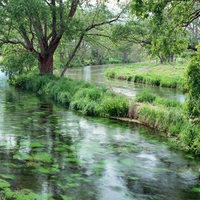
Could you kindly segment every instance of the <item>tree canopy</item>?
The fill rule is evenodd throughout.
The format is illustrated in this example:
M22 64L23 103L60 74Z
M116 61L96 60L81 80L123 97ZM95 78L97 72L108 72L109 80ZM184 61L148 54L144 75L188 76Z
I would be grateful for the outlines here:
M101 26L117 21L122 13L122 9L117 13L113 13L106 7L106 1L95 2L75 0L0 0L0 23L1 27L0 34L0 40L1 44L21 45L25 50L30 52L37 57L39 65L40 73L53 73L53 57L56 50L60 43L61 39L65 36L66 41L71 41L76 39L77 43L70 57L62 74L63 75L68 65L71 61L84 38L88 32Z

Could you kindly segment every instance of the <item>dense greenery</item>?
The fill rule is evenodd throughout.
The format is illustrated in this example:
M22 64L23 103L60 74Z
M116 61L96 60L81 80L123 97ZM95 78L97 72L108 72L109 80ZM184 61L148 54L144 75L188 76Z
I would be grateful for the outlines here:
M41 76L35 75L23 75L9 81L12 84L23 89L36 92L40 94L44 94L48 95L57 102L67 106L74 110L81 111L83 114L91 116L110 117L124 117L128 114L129 102L124 96L118 95L104 88L97 88L93 85L89 83L83 82L76 82L70 79L66 78L59 79L58 77L46 75Z
M188 91L186 105L187 111L189 116L198 123L199 123L200 117L200 55L198 50L197 55L196 55L192 58L189 65L188 66L186 75L187 77L187 83L186 87Z
M168 87L175 88L184 89L185 82L184 73L186 69L186 68L185 64L179 63L181 64L165 65L161 65L156 63L144 62L142 63L138 63L125 66L121 66L107 69L105 73L106 77L111 78L116 78L134 82L138 83L149 84L155 86Z
M191 151L196 153L200 152L199 134L200 128L198 124L195 125L188 117L185 112L183 104L175 100L169 100L161 98L155 95L144 92L136 96L135 100L130 100L126 97L115 93L104 88L100 88L86 82L76 82L70 79L66 78L61 79L55 76L44 75L40 76L30 74L28 75L22 75L10 80L10 83L20 88L30 91L38 92L39 94L46 95L53 99L57 102L69 107L70 109L82 112L85 115L92 116L118 118L116 119L124 118L128 118L136 120L145 125L149 126L170 137L174 138L179 147L187 151Z
M89 2L91 1L82 2L78 0L69 0L65 1L59 0L53 0L49 1L43 0L36 0L32 1L22 0L12 0L6 1L2 0L0 3L0 23L1 27L0 36L0 44L10 45L17 50L14 46L19 45L35 57L38 62L38 67L41 73L48 74L52 74L54 69L54 57L57 53L60 57L63 63L63 71L61 75L63 76L66 70L69 65L84 41L90 42L94 41L95 36L101 36L108 37L104 30L111 24L119 19L124 10L119 7L119 12L114 13L110 11L106 2Z
M89 1L69 0L65 1L59 0L36 0L32 1L22 0L0 0L0 43L2 47L3 63L2 69L11 78L9 82L17 87L45 95L66 106L73 110L80 111L85 115L103 117L113 117L117 118L126 117L136 120L145 125L152 127L175 141L176 145L185 150L200 154L200 148L200 56L197 45L200 41L199 27L200 7L199 1L193 0L185 1L163 0L158 1L148 0L132 0L129 9L122 23L113 24L124 14L126 9L118 7L119 12L112 12L108 5L108 1L97 1L96 4ZM61 79L52 75L55 68L62 68L62 77L68 67L92 64L118 63L122 62L139 61L144 56L154 61L159 61L163 63L172 63L181 57L185 57L185 63L178 65L160 65L149 63L142 63L125 67L117 67L106 71L107 77L120 79L157 86L186 89L188 93L186 104L171 100L167 100L145 92L138 95L132 101L105 88L100 88L86 82L76 82L66 78ZM11 199L32 199L39 198L31 191L23 191L19 194L12 191L8 182L0 179L0 194ZM26 160L39 160L42 155L42 162L48 162L51 158L47 155L42 154L35 157L26 157ZM50 75L38 75L38 70L42 74L52 74ZM187 68L185 67L189 59L191 60ZM15 155L14 159L18 159L19 155ZM51 170L59 170L57 167ZM144 50L142 56L139 54ZM38 63L38 69L35 68ZM24 75L31 71L32 73Z
M17 45L13 47L9 46L6 46L3 51L2 56L3 54L3 64L1 67L2 71L11 78L14 76L29 72L37 65L34 55L27 51L23 49L18 45Z
M11 76L20 75L30 71L39 73L35 68L36 60L38 60L40 74L52 74L54 69L53 60L55 59L57 67L63 67L62 76L70 65L93 64L101 64L109 62L115 63L122 62L129 62L128 54L131 54L133 45L140 52L138 47L134 45L141 45L145 56L150 56L152 61L155 62L159 59L161 63L178 61L181 55L185 57L185 63L166 65L159 65L148 62L148 65L144 63L129 66L110 69L106 72L106 77L117 78L157 86L177 88L187 89L188 93L186 105L178 111L173 116L177 116L179 111L181 115L176 118L180 121L188 120L190 124L183 130L189 130L188 137L196 134L196 126L199 122L200 110L200 97L199 92L200 84L200 65L199 52L196 52L200 36L198 32L199 29L200 5L198 1L174 1L132 0L129 9L125 16L123 23L118 22L114 25L126 10L118 6L117 12L112 12L109 7L107 1L93 3L89 1L84 3L77 1L60 1L54 0L50 1L38 0L30 2L23 0L15 0L3 1L0 2L0 23L2 28L0 32L0 40L3 45L3 70ZM58 102L68 105L72 109L82 111L84 114L96 116L107 117L113 116L118 117L122 117L126 116L129 105L126 99L113 93L101 88L96 89L95 87L87 83L78 83L78 85L71 80L45 76L22 76L11 80L13 84L37 92L47 94ZM142 97L136 97L139 101L142 99L159 107L162 101L155 97L147 94ZM176 103L171 103L164 101L169 107L176 107ZM145 116L144 112L149 113L148 108L143 108L141 112ZM172 114L166 114L161 112L159 116L168 116ZM192 56L191 61L186 71L186 65ZM180 125L174 125L181 132ZM110 53L111 51L115 52L113 58ZM119 52L123 54L121 57L117 56ZM195 134L190 132L194 130Z
M199 154L200 150L199 136L200 130L200 126L197 122L196 126L192 121L187 118L189 117L185 114L184 105L176 100L170 100L164 99L152 94L144 92L137 95L134 101L131 105L129 111L129 117L137 119L144 124L153 128L159 130L159 134L163 133L170 137L175 139L175 145L177 145L181 148L187 151L191 151Z

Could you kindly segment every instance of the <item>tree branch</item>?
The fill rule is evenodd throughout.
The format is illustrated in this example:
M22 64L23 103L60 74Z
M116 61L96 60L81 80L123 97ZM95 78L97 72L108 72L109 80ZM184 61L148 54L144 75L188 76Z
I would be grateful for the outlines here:
M72 1L70 11L68 15L68 17L72 18L74 15L76 11L78 4L79 4L79 0L70 0Z
M60 76L63 77L65 73L69 66L69 65L74 57L79 48L84 37L84 34L82 34L81 37L80 37L78 42L71 55L70 56L70 57L67 62Z

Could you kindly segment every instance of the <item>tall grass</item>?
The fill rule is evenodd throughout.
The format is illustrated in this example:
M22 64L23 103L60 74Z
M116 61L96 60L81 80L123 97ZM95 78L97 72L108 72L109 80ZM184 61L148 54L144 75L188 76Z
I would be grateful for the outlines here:
M137 94L135 99L131 106L132 112L129 108L129 116L134 118L138 120L144 124L162 132L166 133L166 136L176 138L176 143L178 146L186 151L190 151L199 154L200 152L200 125L195 123L187 117L185 110L185 105L180 102L176 100L170 100L159 97L153 94L150 94L146 92L141 92L143 93ZM139 108L137 108L138 106L139 104Z
M45 75L41 76L37 75L22 75L10 80L10 84L12 84L18 87L41 94L45 94L50 96L54 100L59 103L61 103L67 106L71 109L79 111L86 115L92 116L109 117L123 117L127 116L129 106L129 102L127 98L122 95L118 95L102 87L96 87L92 84L81 81L77 82L67 78L60 78L50 75Z
M125 96L116 94L114 92L110 91L105 88L97 87L92 84L80 81L79 83L67 78L60 78L48 75L43 76L30 74L32 75L23 75L9 81L10 83L18 87L41 94L47 95L56 101L74 110L81 112L85 115L103 117L127 117L137 119L143 124L165 133L170 137L176 138L176 143L183 149L187 151L191 151L196 153L200 153L200 125L194 124L185 116L183 104L175 100L171 100L163 99L155 95L144 92L137 95L135 99L131 103Z
M129 66L125 66L106 69L105 74L106 78L116 78L123 77L124 80L131 81L137 83L147 84L155 86L174 88L177 88L184 89L185 82L184 75L185 71L185 67L181 65L181 68L177 63L177 66L167 65L161 65L149 63L143 63L139 64L134 64Z
M135 99L133 100L136 102L151 103L153 105L162 105L166 107L176 107L183 108L183 104L179 101L178 100L168 99L162 98L154 94L146 92L147 91L144 91L136 95Z

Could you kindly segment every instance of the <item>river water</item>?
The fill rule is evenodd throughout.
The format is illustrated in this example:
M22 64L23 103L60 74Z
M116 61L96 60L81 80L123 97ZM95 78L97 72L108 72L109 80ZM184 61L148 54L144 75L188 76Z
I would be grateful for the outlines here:
M107 68L112 68L118 65L97 65L95 66L89 66L78 68L69 68L66 73L66 76L71 78L75 80L82 80L94 83L95 84L101 86L110 87L116 92L124 94L130 98L134 98L136 94L141 92L142 91L146 91L150 93L153 93L159 96L170 99L175 99L181 101L179 102L184 102L185 98L185 95L179 90L169 88L155 87L148 85L140 84L136 84L132 82L123 81L117 80L109 80L105 78L104 73Z
M18 199L59 200L145 200L196 200L200 199L200 162L199 158L169 148L166 141L156 135L153 130L131 123L130 124L107 119L85 117L54 104L46 97L42 97L29 93L16 90L8 86L5 76L1 72L0 77L0 148L0 184L2 179L8 181L11 185L12 190L20 194L28 189L40 196L37 198L29 197ZM2 194L1 183L0 185L0 200Z

